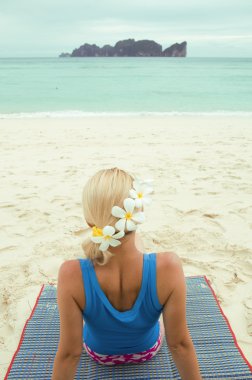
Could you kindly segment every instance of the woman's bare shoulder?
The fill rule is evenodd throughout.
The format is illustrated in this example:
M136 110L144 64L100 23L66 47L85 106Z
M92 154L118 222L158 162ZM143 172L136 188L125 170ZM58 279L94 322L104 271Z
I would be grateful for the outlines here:
M85 301L84 286L82 279L82 275L79 260L75 259L71 260L67 260L62 263L59 269L59 274L58 279L62 278L61 279L61 280L69 289L69 290L74 297L77 301L81 308L83 309L85 305Z
M67 276L71 275L70 276L80 269L80 266L78 260L73 259L71 260L67 260L62 263L59 269L59 271L63 273L63 275Z
M81 269L79 261L80 260L74 259L70 260L67 260L62 263L59 269L59 275L64 278L65 281L69 281L69 285L74 285L82 280L82 276Z
M165 304L165 303L172 291L175 285L176 279L176 275L178 271L182 265L181 259L179 257L175 252L170 252L167 251L163 252L157 252L157 266L156 270L157 274L157 291L159 300L161 304Z
M166 252L157 252L157 265L159 265L159 267L168 269L169 268L174 269L176 266L181 264L181 260L179 256L174 252L168 251L164 251Z

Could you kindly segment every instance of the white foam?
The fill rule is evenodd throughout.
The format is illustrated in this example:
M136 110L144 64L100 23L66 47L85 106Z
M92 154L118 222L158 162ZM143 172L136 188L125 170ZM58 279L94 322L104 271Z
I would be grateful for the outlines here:
M10 113L0 113L0 119L12 119L35 118L72 118L95 117L135 117L144 116L156 117L179 116L228 116L251 117L252 115L252 111L224 111L224 110L208 112L190 112L182 111L154 112L156 111L151 112L147 111L137 112L90 112L74 110L67 111L40 112L32 112Z

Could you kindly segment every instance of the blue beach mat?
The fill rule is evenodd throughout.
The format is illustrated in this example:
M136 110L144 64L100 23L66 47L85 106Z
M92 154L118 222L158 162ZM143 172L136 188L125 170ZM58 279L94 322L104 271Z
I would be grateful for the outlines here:
M213 290L205 276L186 277L187 287L187 317L188 325L195 347L203 379L228 379L232 380L237 379L247 380L252 379L252 369L239 347L228 321L222 311ZM18 379L37 379L50 380L59 338L59 318L56 299L56 288L52 285L46 285L42 288L30 317L25 324L19 344L5 376L5 380ZM143 363L111 366L103 366L95 362L83 351L75 379L90 380L96 379L115 380L137 379L141 380L154 379L177 380L181 379L178 373L164 338L163 344L157 355L150 360Z

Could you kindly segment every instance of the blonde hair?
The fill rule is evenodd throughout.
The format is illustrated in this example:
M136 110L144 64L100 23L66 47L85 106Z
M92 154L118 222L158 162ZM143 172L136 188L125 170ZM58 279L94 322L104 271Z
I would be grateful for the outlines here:
M112 207L115 206L123 207L123 203L124 199L129 197L129 190L132 188L134 177L125 171L115 167L115 168L101 170L88 180L83 190L82 200L84 217L88 225L92 227L95 226L102 228L108 225L114 226L118 219L111 214ZM103 252L99 250L99 244L94 243L89 238L81 244L86 257L101 265L105 265L113 255L111 252L107 251Z

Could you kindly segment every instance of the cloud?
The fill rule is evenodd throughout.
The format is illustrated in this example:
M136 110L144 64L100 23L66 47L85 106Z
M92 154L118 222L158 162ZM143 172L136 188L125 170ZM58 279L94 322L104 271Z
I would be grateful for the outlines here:
M122 2L115 0L64 0L1 0L0 11L0 32L2 37L0 41L0 56L8 55L10 51L25 55L39 54L44 55L56 55L62 51L71 51L76 47L86 42L102 45L107 43L114 44L117 40L127 38L144 39L154 39L165 47L175 42L181 42L187 39L189 49L197 44L201 43L202 54L210 50L204 49L204 43L227 44L231 42L247 48L247 55L252 55L246 42L251 41L252 29L251 23L252 5L252 0L213 0L207 3L200 0L177 0L173 2L165 0L129 0Z

